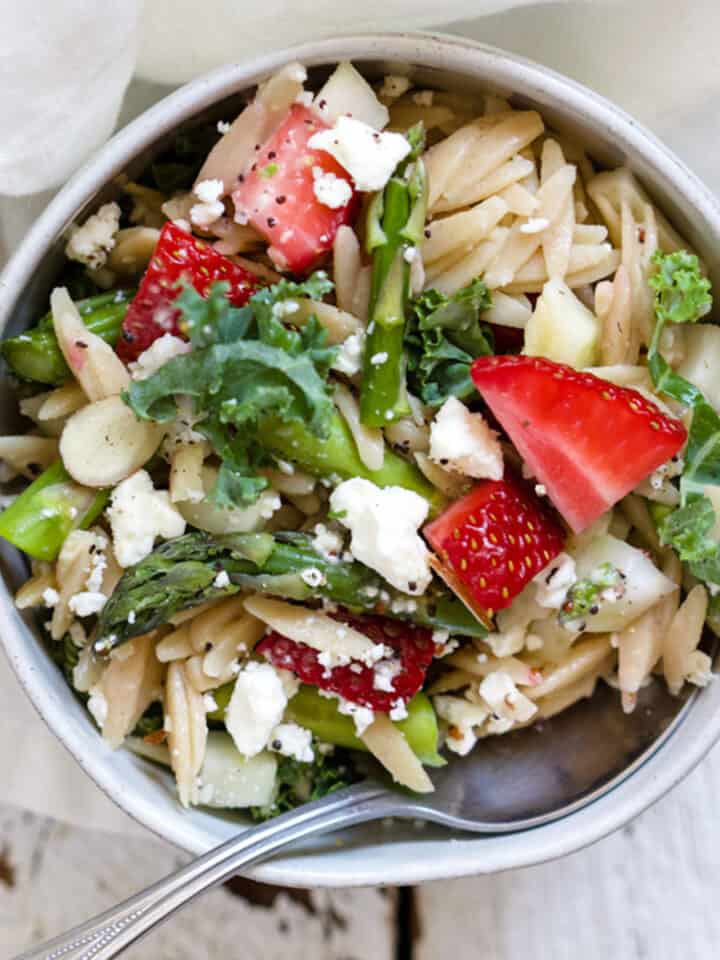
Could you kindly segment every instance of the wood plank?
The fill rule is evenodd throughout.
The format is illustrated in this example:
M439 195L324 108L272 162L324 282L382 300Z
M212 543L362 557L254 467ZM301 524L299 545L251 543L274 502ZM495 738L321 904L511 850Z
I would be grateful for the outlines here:
M391 960L395 952L395 894L378 889L290 891L238 879L204 896L126 952L127 960L215 960L242 956L244 960ZM187 858L170 846L150 838L122 837L75 828L10 808L0 806L0 956L7 958L105 909L179 866Z
M706 960L716 957L720 933L720 913L717 909L720 860L720 840L716 799L720 794L720 750L716 749L680 787L619 832L564 860L494 876L430 884L417 889L415 896L420 929L413 960L434 960L445 955L457 960L564 960L604 960L609 957L628 960Z

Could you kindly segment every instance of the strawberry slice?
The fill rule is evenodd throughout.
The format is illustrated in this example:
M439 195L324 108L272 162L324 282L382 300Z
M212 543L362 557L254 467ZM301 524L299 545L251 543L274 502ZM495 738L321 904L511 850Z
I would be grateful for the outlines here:
M180 291L178 284L183 280L190 283L201 295L205 295L213 282L222 281L229 283L228 299L236 306L243 306L258 286L257 277L241 267L206 243L196 238L173 223L169 222L163 226L152 258L141 281L139 289L124 318L121 337L115 350L124 362L134 360L157 339L166 333L182 336L177 324L180 312L171 306Z
M351 220L357 208L359 195L354 190L351 177L328 152L307 147L308 142L315 133L328 129L328 125L307 107L295 104L290 110L287 117L258 153L250 170L240 176L240 185L232 194L238 221L251 223L270 243L268 254L279 269L303 274L331 249L337 229ZM321 201L320 196L334 204L329 206Z
M480 357L472 365L472 376L476 387L537 479L545 486L554 505L576 533L584 529L684 446L688 434L680 421L665 414L636 390L619 387L591 374L541 358L525 356Z
M562 529L525 485L507 475L502 481L480 481L470 493L454 503L437 518L424 528L424 534L436 554L431 565L479 618L488 624L496 611L508 607L529 581L541 571L562 550L565 538Z
M397 702L407 703L422 687L427 669L434 656L434 647L431 631L408 623L377 616L355 616L346 611L340 611L333 618L351 626L368 637L376 644L383 644L395 651L398 656L378 661L372 668L358 662L328 670L318 662L318 652L306 645L293 641L274 631L267 634L255 648L277 667L289 670L304 682L339 695L352 702L379 712L390 712ZM378 681L383 690L375 686Z

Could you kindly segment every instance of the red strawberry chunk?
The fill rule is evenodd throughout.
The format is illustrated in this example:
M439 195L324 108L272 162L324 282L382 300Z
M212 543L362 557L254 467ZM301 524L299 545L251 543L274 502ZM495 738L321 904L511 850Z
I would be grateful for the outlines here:
M542 358L523 356L499 356L476 359L472 367L472 377L479 392L539 482L546 487L549 497L574 531L580 532L639 484L644 478L683 449L688 435L681 421L668 416L636 390L620 387L593 375Z
M236 306L243 306L258 286L258 277L244 269L203 241L196 238L173 223L169 222L163 226L155 251L142 279L138 292L129 307L123 322L122 333L116 349L123 362L134 360L157 339L166 333L183 336L178 327L179 311L171 305L180 292L179 283L186 280L203 296L212 284L221 280L229 284L228 299Z
M488 621L496 611L508 607L529 581L539 573L562 550L565 538L562 529L525 485L507 476L501 481L481 481L464 497L454 503L422 531L438 557L433 564L436 571L481 619Z
M285 120L258 153L250 170L240 176L240 185L232 194L238 221L251 223L270 243L268 254L279 269L299 273L307 271L331 249L337 229L351 220L357 210L358 198L350 176L328 152L309 148L308 142L315 133L328 129L328 125L307 107L296 104L290 110ZM315 179L326 175L332 175L347 183L347 201L335 208L322 204L315 193Z
M422 687L427 669L435 654L431 631L411 624L376 616L355 616L346 611L337 613L334 618L349 625L368 637L376 644L384 644L397 654L379 661L371 667L359 662L327 669L318 660L318 652L307 645L293 641L274 631L266 635L256 647L274 666L292 671L301 681L339 695L349 701L379 712L390 712L399 701L405 705ZM392 689L379 689L374 685L381 676L380 685Z

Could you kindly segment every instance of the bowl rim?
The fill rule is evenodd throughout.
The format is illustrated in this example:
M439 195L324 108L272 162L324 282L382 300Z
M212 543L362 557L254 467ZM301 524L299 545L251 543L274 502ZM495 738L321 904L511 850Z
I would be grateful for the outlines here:
M500 49L453 35L419 32L337 36L287 47L219 68L177 89L118 132L68 181L37 220L0 276L0 331L4 327L31 276L47 252L91 198L148 145L194 115L295 58L310 66L346 59L401 61L423 67L484 76L488 82L519 88L523 94L557 100L591 124L604 129L622 149L643 159L662 178L682 192L696 222L707 226L720 247L720 205L707 188L667 147L626 113L595 92L546 67ZM493 872L541 863L581 849L620 827L656 801L688 774L720 737L720 709L713 708L720 690L711 688L698 695L665 736L660 736L639 763L632 764L609 791L556 821L524 831L494 836L438 838L366 845L342 850L284 855L255 868L248 873L262 881L290 886L350 886L404 884ZM214 841L202 823L178 809L174 819L137 793L125 791L121 775L107 758L102 740L94 734L92 742L79 729L80 720L68 706L68 696L52 693L27 648L29 632L4 589L0 601L3 644L14 672L43 720L97 785L129 815L161 837L194 853L204 852Z

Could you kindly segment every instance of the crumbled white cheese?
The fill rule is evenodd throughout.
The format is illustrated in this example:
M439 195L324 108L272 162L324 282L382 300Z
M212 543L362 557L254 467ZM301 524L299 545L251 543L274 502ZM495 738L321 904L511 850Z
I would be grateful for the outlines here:
M388 359L388 353L384 351L373 354L370 358L370 364L374 366L380 366L386 363Z
M332 369L349 376L353 376L360 372L362 368L362 364L365 342L365 336L364 331L359 331L348 336L340 345L337 355L332 365Z
M43 601L46 607L51 608L55 606L59 602L60 596L57 590L50 588L46 588L42 594Z
M523 224L519 228L521 233L528 234L533 234L541 232L549 226L550 222L547 218L541 217L530 218Z
M184 534L186 524L184 519L171 503L168 492L155 490L149 474L144 470L140 470L123 481L113 490L107 515L111 526L115 556L121 567L128 567L140 561L151 552L156 538L161 537L168 539Z
M101 589L107 564L107 558L104 552L108 545L107 539L101 535L95 535L95 548L90 555L90 570L85 585L88 591L95 593L99 592Z
M330 506L340 521L352 533L351 550L354 557L378 573L393 586L405 593L416 595L424 593L431 580L428 550L417 532L425 520L429 509L428 502L416 493L400 487L392 486L381 488L366 479L356 477L342 483L331 493Z
M282 320L298 312L300 305L297 300L291 299L277 301L272 307L272 313L273 317Z
M449 630L442 628L433 630L432 639L434 646L434 657L440 659L449 655L459 648L460 642L456 637L450 637Z
M213 582L213 586L216 588L221 589L228 587L230 584L230 579L228 574L225 570L221 570L216 576Z
M201 201L190 208L190 221L197 226L206 227L221 217L225 211L224 204L221 199L224 192L224 185L222 180L216 179L209 179L197 183L193 189L193 194Z
M311 731L294 723L280 723L272 732L269 745L271 750L285 756L291 757L301 762L311 763L315 757L312 747L312 735Z
M328 528L325 524L319 523L314 526L312 543L315 550L327 560L334 562L339 561L343 548L343 537L337 532Z
M301 578L306 584L312 588L316 588L325 583L325 577L321 570L315 567L303 569L301 573Z
M395 75L386 75L379 90L379 96L391 99L395 99L403 95L411 86L410 80L406 77Z
M127 623L131 625L133 625L136 621L136 614L134 610L130 610L127 617Z
M431 426L430 437L430 458L446 468L474 478L501 480L503 475L503 457L497 434L488 425L481 413L471 413L463 403L454 396L450 396L439 410Z
M320 204L331 209L338 209L346 205L352 197L353 192L349 182L330 171L324 171L320 166L315 166L312 171L313 175L313 193Z
M701 687L707 686L713 678L712 667L712 660L709 655L699 650L694 650L687 658L685 666L686 671L685 678L688 682Z
M103 692L97 685L90 689L87 704L87 708L95 720L99 728L102 730L107 719L108 709L108 704Z
M413 102L417 105L427 107L432 106L434 98L434 91L430 90L423 90L417 92L412 95Z
M533 579L537 586L536 593L537 603L546 608L559 609L565 601L568 591L577 580L574 559L566 553L560 553Z
M215 711L218 709L218 705L212 693L204 693L203 696L203 706L207 714Z
M217 122L216 128L218 132L222 135L226 134L230 131L231 125L229 122L221 120Z
M393 701L391 710L389 712L389 716L392 721L397 722L404 720L408 717L408 713L405 702L400 697L397 700Z
M68 604L69 609L80 617L85 617L93 615L99 612L103 607L107 601L107 597L103 594L98 592L82 591L70 597Z
M351 176L358 190L368 192L383 189L398 163L406 157L411 150L411 146L405 137L398 133L376 131L370 126L352 117L343 115L338 118L333 128L315 133L307 143L310 148L325 151L332 155Z
M488 717L488 710L481 705L472 703L458 696L446 695L438 695L433 698L433 702L437 715L444 721L448 728L445 745L450 751L460 755L467 755L478 740L476 729L481 727Z
M408 263L412 263L416 260L418 253L418 248L414 246L409 246L404 249L403 254L403 259Z
M225 716L225 724L239 752L246 757L255 756L266 747L275 729L281 721L288 700L281 678L272 664L250 661L238 673Z
M105 264L109 252L114 248L122 210L117 203L112 202L103 205L80 226L73 229L64 252L68 258L85 264L92 269L98 269Z
M154 374L169 361L178 356L189 353L192 349L191 344L169 333L165 333L157 339L144 351L138 356L137 360L129 363L128 368L133 379L137 381L146 379Z
M353 703L338 696L338 709L339 713L349 716L353 719L357 736L360 737L374 721L374 711L367 707Z
M491 673L482 680L479 687L479 693L494 715L498 718L516 723L523 723L530 719L537 711L537 705L522 693L518 689L511 677L506 671L499 670Z
M393 598L390 609L392 613L397 615L402 614L413 614L417 609L417 601L409 597L398 596Z
M402 670L402 666L399 660L395 659L389 660L382 660L375 665L373 673L373 688L377 690L390 693L395 692L394 680Z

